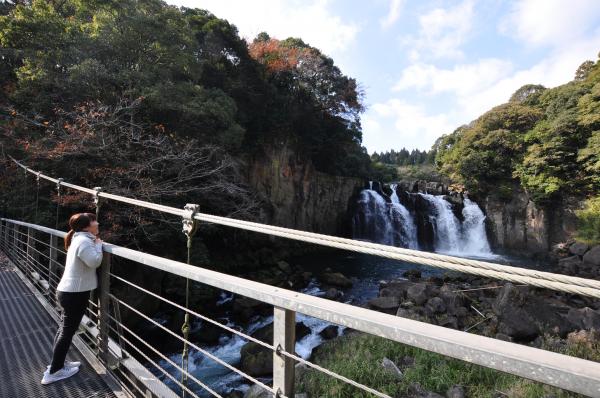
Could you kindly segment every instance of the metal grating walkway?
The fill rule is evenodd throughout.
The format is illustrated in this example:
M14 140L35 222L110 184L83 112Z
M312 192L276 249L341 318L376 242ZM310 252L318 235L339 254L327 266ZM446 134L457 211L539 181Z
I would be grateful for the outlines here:
M74 377L44 386L40 383L44 370L51 360L53 339L57 329L56 323L8 263L6 257L0 252L0 398L75 398L79 397L94 398L115 398L116 396L72 344L67 359L82 362L80 370Z

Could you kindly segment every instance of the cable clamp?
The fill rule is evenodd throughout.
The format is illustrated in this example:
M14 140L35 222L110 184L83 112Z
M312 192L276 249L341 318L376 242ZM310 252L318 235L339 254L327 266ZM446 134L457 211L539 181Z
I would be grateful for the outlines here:
M192 237L197 230L198 222L194 217L195 213L199 212L200 206L197 204L193 204L189 203L184 206L184 212L182 222L182 231L188 239L188 245L189 245Z

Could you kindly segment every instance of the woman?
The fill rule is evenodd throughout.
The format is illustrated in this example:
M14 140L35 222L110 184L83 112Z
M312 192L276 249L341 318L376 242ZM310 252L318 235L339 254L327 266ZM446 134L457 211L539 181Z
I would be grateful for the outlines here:
M44 373L41 383L45 385L60 380L70 377L79 371L79 362L64 362L73 336L77 330L87 307L90 292L97 287L97 279L96 270L101 264L103 255L102 248L102 240L97 237L99 230L95 215L91 213L76 213L69 220L70 230L65 237L64 247L67 252L64 272L56 290L56 297L61 309L61 323L54 340L53 355L51 364Z

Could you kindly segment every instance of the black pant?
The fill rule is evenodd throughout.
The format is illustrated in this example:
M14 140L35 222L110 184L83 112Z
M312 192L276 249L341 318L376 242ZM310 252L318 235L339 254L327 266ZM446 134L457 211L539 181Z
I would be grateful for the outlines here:
M61 308L61 322L54 340L53 356L49 373L53 373L63 368L65 359L73 337L78 328L87 307L90 291L78 292L67 292L57 291L56 296Z

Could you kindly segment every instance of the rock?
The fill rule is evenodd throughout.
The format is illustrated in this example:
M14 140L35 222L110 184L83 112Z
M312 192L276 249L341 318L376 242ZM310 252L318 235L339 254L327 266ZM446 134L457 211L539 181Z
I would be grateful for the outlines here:
M400 304L398 297L379 297L372 299L368 301L368 307L375 310L382 312L391 314L395 314Z
M266 348L254 342L248 342L241 349L240 369L252 376L268 376L272 374L273 368L273 355L272 350Z
M594 329L600 331L600 311L596 311L588 307L577 309L573 308L569 311L567 315L567 319L576 327L580 329L587 329L589 330Z
M463 386L457 385L455 385L449 389L446 393L446 397L449 398L465 398L465 390Z
M408 289L413 283L409 281L405 280L398 280L394 281L390 281L380 285L380 289L379 296L382 297L386 297L390 296L397 297L400 299L406 298L406 293Z
M272 398L273 394L266 390L262 387L256 384L252 386L245 393L243 398Z
M232 310L235 314L240 315L243 320L249 320L252 316L257 315L265 315L272 314L272 307L267 304L257 300L251 298L243 297L237 297L234 301Z
M576 255L572 255L574 256L567 257L559 260L558 264L561 269L570 275L577 275L581 264L582 263L580 257Z
M233 390L227 394L226 398L244 398L244 393L241 391L237 390Z
M422 274L420 270L415 269L411 269L406 271L402 275L412 281L420 279Z
M250 341L242 347L240 355L240 368L245 372L253 376L268 376L272 374L273 362L273 351L257 343ZM268 343L273 343L273 325L272 323L254 331L251 336ZM310 328L302 322L296 322L296 342L310 333Z
M333 287L332 287L328 289L327 290L324 296L324 297L331 300L337 300L343 296L343 292Z
M574 242L569 248L569 252L574 255L581 256L583 256L589 249L589 245L581 242Z
M319 332L319 335L323 337L324 339L328 340L337 337L339 332L339 327L336 325L329 325Z
M381 364L384 369L394 378L398 380L402 379L403 375L403 374L395 363L389 359L385 357L384 357Z
M427 307L435 314L444 313L446 310L446 306L444 302L441 298L437 297L432 297L434 298L431 298L427 301L426 306Z
M600 245L598 245L593 247L588 251L587 251L583 257L583 263L587 265L596 266L600 266Z
M410 397L413 398L445 398L439 394L433 392L427 391L421 387L421 385L417 383L414 383L409 386L408 391Z
M407 291L407 297L411 300L417 305L423 305L427 301L429 297L429 293L430 289L429 286L423 283L416 283L410 287Z
M411 318L411 312L408 310L404 308L401 307L397 309L396 316L402 317L405 318Z
M460 293L453 291L459 289L455 286L450 284L444 284L440 289L439 297L442 299L446 307L446 310L449 314L458 315L457 312L459 308L464 307L465 303L465 299Z
M285 261L282 260L277 262L277 267L283 272L288 274L292 272L292 268L291 268L290 264Z
M551 331L564 337L571 329L572 325L565 317L560 314L560 309L552 306L546 302L543 298L527 294L528 290L517 289L513 284L507 283L500 291L496 299L492 304L492 310L498 317L498 332L509 336L518 341L528 342L534 339L539 335L541 331Z
M325 284L341 287L352 287L352 281L342 274L338 272L326 272L321 275L321 279Z
M499 328L499 332L508 335L517 340L530 341L539 335L539 328L535 325L527 312L522 308L525 301L525 296L515 286L508 282L501 290L492 306L494 313L498 316L500 323Z
M512 342L514 340L511 337L505 334L501 333L497 333L495 337L496 339L504 341Z
M441 326L454 329L458 329L459 327L458 319L456 317L452 316L444 316L444 317L438 320L438 325Z

